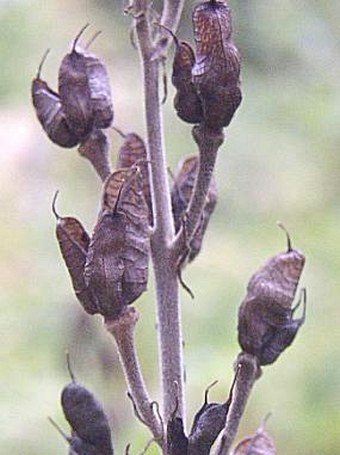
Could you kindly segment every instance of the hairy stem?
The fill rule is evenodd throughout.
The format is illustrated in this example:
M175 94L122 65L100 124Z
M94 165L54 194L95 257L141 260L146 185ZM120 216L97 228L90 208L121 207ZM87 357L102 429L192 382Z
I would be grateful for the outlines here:
M226 424L221 436L219 444L214 455L228 455L232 444L234 440L250 394L255 382L261 375L261 371L256 357L245 353L240 353L237 359L236 365L239 368L233 393L233 398L227 416Z
M106 321L106 327L109 333L112 334L116 342L121 362L124 369L125 376L134 405L141 419L150 429L156 441L161 445L163 444L163 431L162 426L154 412L153 407L153 403L149 397L145 386L140 367L137 354L135 349L134 330L139 317L137 310L133 307L128 307L122 315L116 320Z
M182 415L184 406L183 385L183 366L182 341L178 284L175 264L171 258L169 247L174 238L174 227L172 214L165 153L163 129L159 93L159 62L153 58L154 50L151 38L150 23L147 13L147 0L139 0L135 2L136 12L136 30L141 56L144 81L145 116L146 120L148 157L151 162L151 175L150 175L152 199L154 211L154 230L151 241L151 246L156 288L159 346L163 402L164 420L168 420L178 401L178 412Z

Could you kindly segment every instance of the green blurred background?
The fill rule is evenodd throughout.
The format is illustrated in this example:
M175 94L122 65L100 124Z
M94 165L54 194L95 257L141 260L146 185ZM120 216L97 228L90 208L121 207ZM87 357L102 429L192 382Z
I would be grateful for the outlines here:
M280 219L289 230L294 244L306 253L307 261L301 284L308 288L308 319L294 343L274 365L265 367L248 405L237 439L253 431L269 410L273 414L268 426L280 454L333 455L340 452L340 304L340 197L340 27L340 2L315 0L292 2L288 0L229 1L234 13L235 38L243 58L242 77L244 100L226 134L226 140L220 151L216 174L219 190L219 202L200 256L183 274L197 297L194 302L183 292L183 315L189 423L201 403L204 388L215 379L220 380L210 395L215 400L225 399L232 376L232 364L238 352L236 337L237 309L250 276L267 257L285 248L285 237L275 224ZM67 451L65 442L47 421L49 415L67 430L59 402L60 391L69 380L65 365L65 350L69 349L77 378L99 396L110 416L117 453L122 454L126 443L132 442L132 454L140 453L149 436L146 430L134 419L113 342L104 331L99 317L88 318L73 296L69 278L55 240L51 201L56 188L60 190L58 205L60 213L78 216L90 232L96 219L100 190L99 180L87 163L73 150L63 150L50 143L36 120L30 101L30 84L46 47L52 49L43 70L43 77L56 87L58 66L74 36L86 22L91 24L89 35L100 28L103 32L93 45L93 50L108 64L115 106L115 124L123 130L144 133L139 63L129 37L130 19L122 14L123 4L110 0L0 0L1 57L0 86L0 166L1 234L0 291L1 307L0 332L2 343L0 366L1 407L0 422L1 453L14 455L61 454ZM159 400L155 322L153 304L153 287L151 282L148 291L137 304L141 314L137 335L141 361L152 396ZM172 86L164 111L169 165L173 170L181 156L195 151L189 126L177 119L172 106ZM192 41L190 22L192 3L188 1L179 32L179 37ZM110 132L113 159L121 141L116 133Z

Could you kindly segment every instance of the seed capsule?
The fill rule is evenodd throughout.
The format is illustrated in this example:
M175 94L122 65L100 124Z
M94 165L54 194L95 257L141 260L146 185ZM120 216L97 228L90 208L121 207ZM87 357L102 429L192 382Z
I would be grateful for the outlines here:
M247 294L239 309L238 334L239 343L243 350L257 357L261 365L273 363L277 358L292 342L305 319L306 294L304 289L302 297L304 309L302 317L298 319L293 319L294 312L298 306L291 308L305 261L305 256L297 250L292 249L290 239L287 233L288 243L288 248L286 252L280 253L269 259L251 278L247 287Z
M212 446L225 425L226 419L232 399L233 390L235 385L238 372L237 370L230 390L228 400L224 403L208 403L208 393L211 387L217 383L215 382L206 389L204 403L195 416L192 428L189 436L188 455L208 455Z
M111 174L111 166L109 154L109 144L106 136L103 131L98 129L94 129L84 142L79 146L78 150L80 155L88 159L92 164L96 170L98 174L103 181Z
M62 217L56 212L55 207L57 192L54 199L52 208L57 220L56 231L57 238L62 255L69 272L74 290L76 295L86 312L93 314L98 312L97 299L90 289L87 290L83 274L86 258L90 242L90 238L82 225L76 218L70 217Z
M75 50L80 36L88 25L80 31L74 40L71 52L64 57L61 63L59 71L59 92L62 104L66 115L67 121L72 129L79 138L85 138L91 131L94 125L94 117L91 102L91 96L89 82L86 65L86 59L83 53Z
M111 432L107 416L101 404L91 392L81 385L76 382L72 376L72 382L65 386L61 395L61 402L65 417L72 429L71 449L80 455L113 455L113 450L111 438Z
M272 439L264 429L264 422L257 430L254 435L244 438L235 448L232 455L276 455L277 453L274 443Z
M144 142L140 136L135 133L124 134L115 128L118 133L124 138L124 142L118 152L116 164L117 168L130 168L137 165L141 173L143 185L143 194L149 210L149 224L153 225L153 212L149 178L149 174L146 147Z
M227 4L221 1L211 0L210 1L198 4L195 8L193 14L194 36L196 47L196 62L192 69L193 82L202 103L205 124L212 129L219 129L228 125L241 101L242 97L240 89L240 57L237 49L232 40L231 12Z
M182 160L178 165L173 186L171 190L172 209L174 218L176 232L179 230L183 222L183 218L191 200L196 178L198 173L199 161L199 156L190 156ZM205 232L217 202L217 190L215 180L212 178L209 188L206 201L203 208L199 225L197 227L189 245L188 261L192 262L200 252Z
M101 129L109 128L113 122L114 114L111 93L110 85L107 71L105 66L99 58L92 54L84 53L86 73L88 81L90 101L93 117L94 127ZM96 35L87 46L88 49L89 45L97 35Z
M84 271L85 283L98 299L101 314L107 319L116 318L124 307L134 301L146 290L148 270L149 246L148 210L144 198L142 190L141 173L136 169L122 169L114 172L107 180L104 187L102 207L89 247Z
M184 432L183 421L181 417L172 416L168 423L167 428L167 453L170 455L186 455L188 446L188 439Z
M36 77L33 79L31 88L32 100L38 119L44 130L52 142L62 147L69 148L73 147L79 143L79 138L70 127L67 121L65 113L59 95L52 90L45 81L41 79L41 70L48 53L47 50L40 64Z

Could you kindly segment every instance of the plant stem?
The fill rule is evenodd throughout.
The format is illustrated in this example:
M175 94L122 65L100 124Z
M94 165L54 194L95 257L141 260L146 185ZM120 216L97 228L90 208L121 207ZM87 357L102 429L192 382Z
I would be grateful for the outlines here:
M255 356L241 352L237 359L236 364L239 369L233 393L233 398L227 416L226 424L221 436L219 444L215 452L215 455L228 455L232 444L234 440L249 397L254 384L261 374L261 370Z
M123 366L130 393L141 420L149 427L157 443L163 445L163 431L162 426L153 410L152 402L149 397L145 386L140 367L137 354L135 349L134 332L136 324L139 318L137 310L133 307L128 307L120 317L116 320L106 321L106 327L108 332L112 334L116 342L121 362Z
M145 115L146 121L148 158L151 163L150 183L154 213L154 230L151 240L151 246L156 288L159 347L164 418L166 423L178 403L178 414L182 416L184 407L183 384L183 361L179 295L176 266L171 257L169 246L174 238L174 230L164 144L164 138L159 93L159 61L153 58L155 50L151 40L150 22L146 13L148 0L136 0L135 7L138 13L136 17L136 28L141 57L144 82Z

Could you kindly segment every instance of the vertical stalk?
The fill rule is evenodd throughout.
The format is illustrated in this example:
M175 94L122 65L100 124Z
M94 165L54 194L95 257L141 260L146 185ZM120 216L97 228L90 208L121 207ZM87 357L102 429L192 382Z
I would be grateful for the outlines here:
M148 157L151 162L150 182L154 212L154 230L151 241L152 256L156 288L159 347L164 418L167 422L178 401L178 413L182 416L184 407L183 384L182 336L181 329L179 293L177 280L176 265L171 257L169 246L174 238L174 228L172 214L165 153L163 128L159 92L159 62L152 57L155 50L151 40L150 25L147 13L147 0L138 0L135 5L138 13L136 21L136 29L141 56L144 84L145 116L146 120Z

